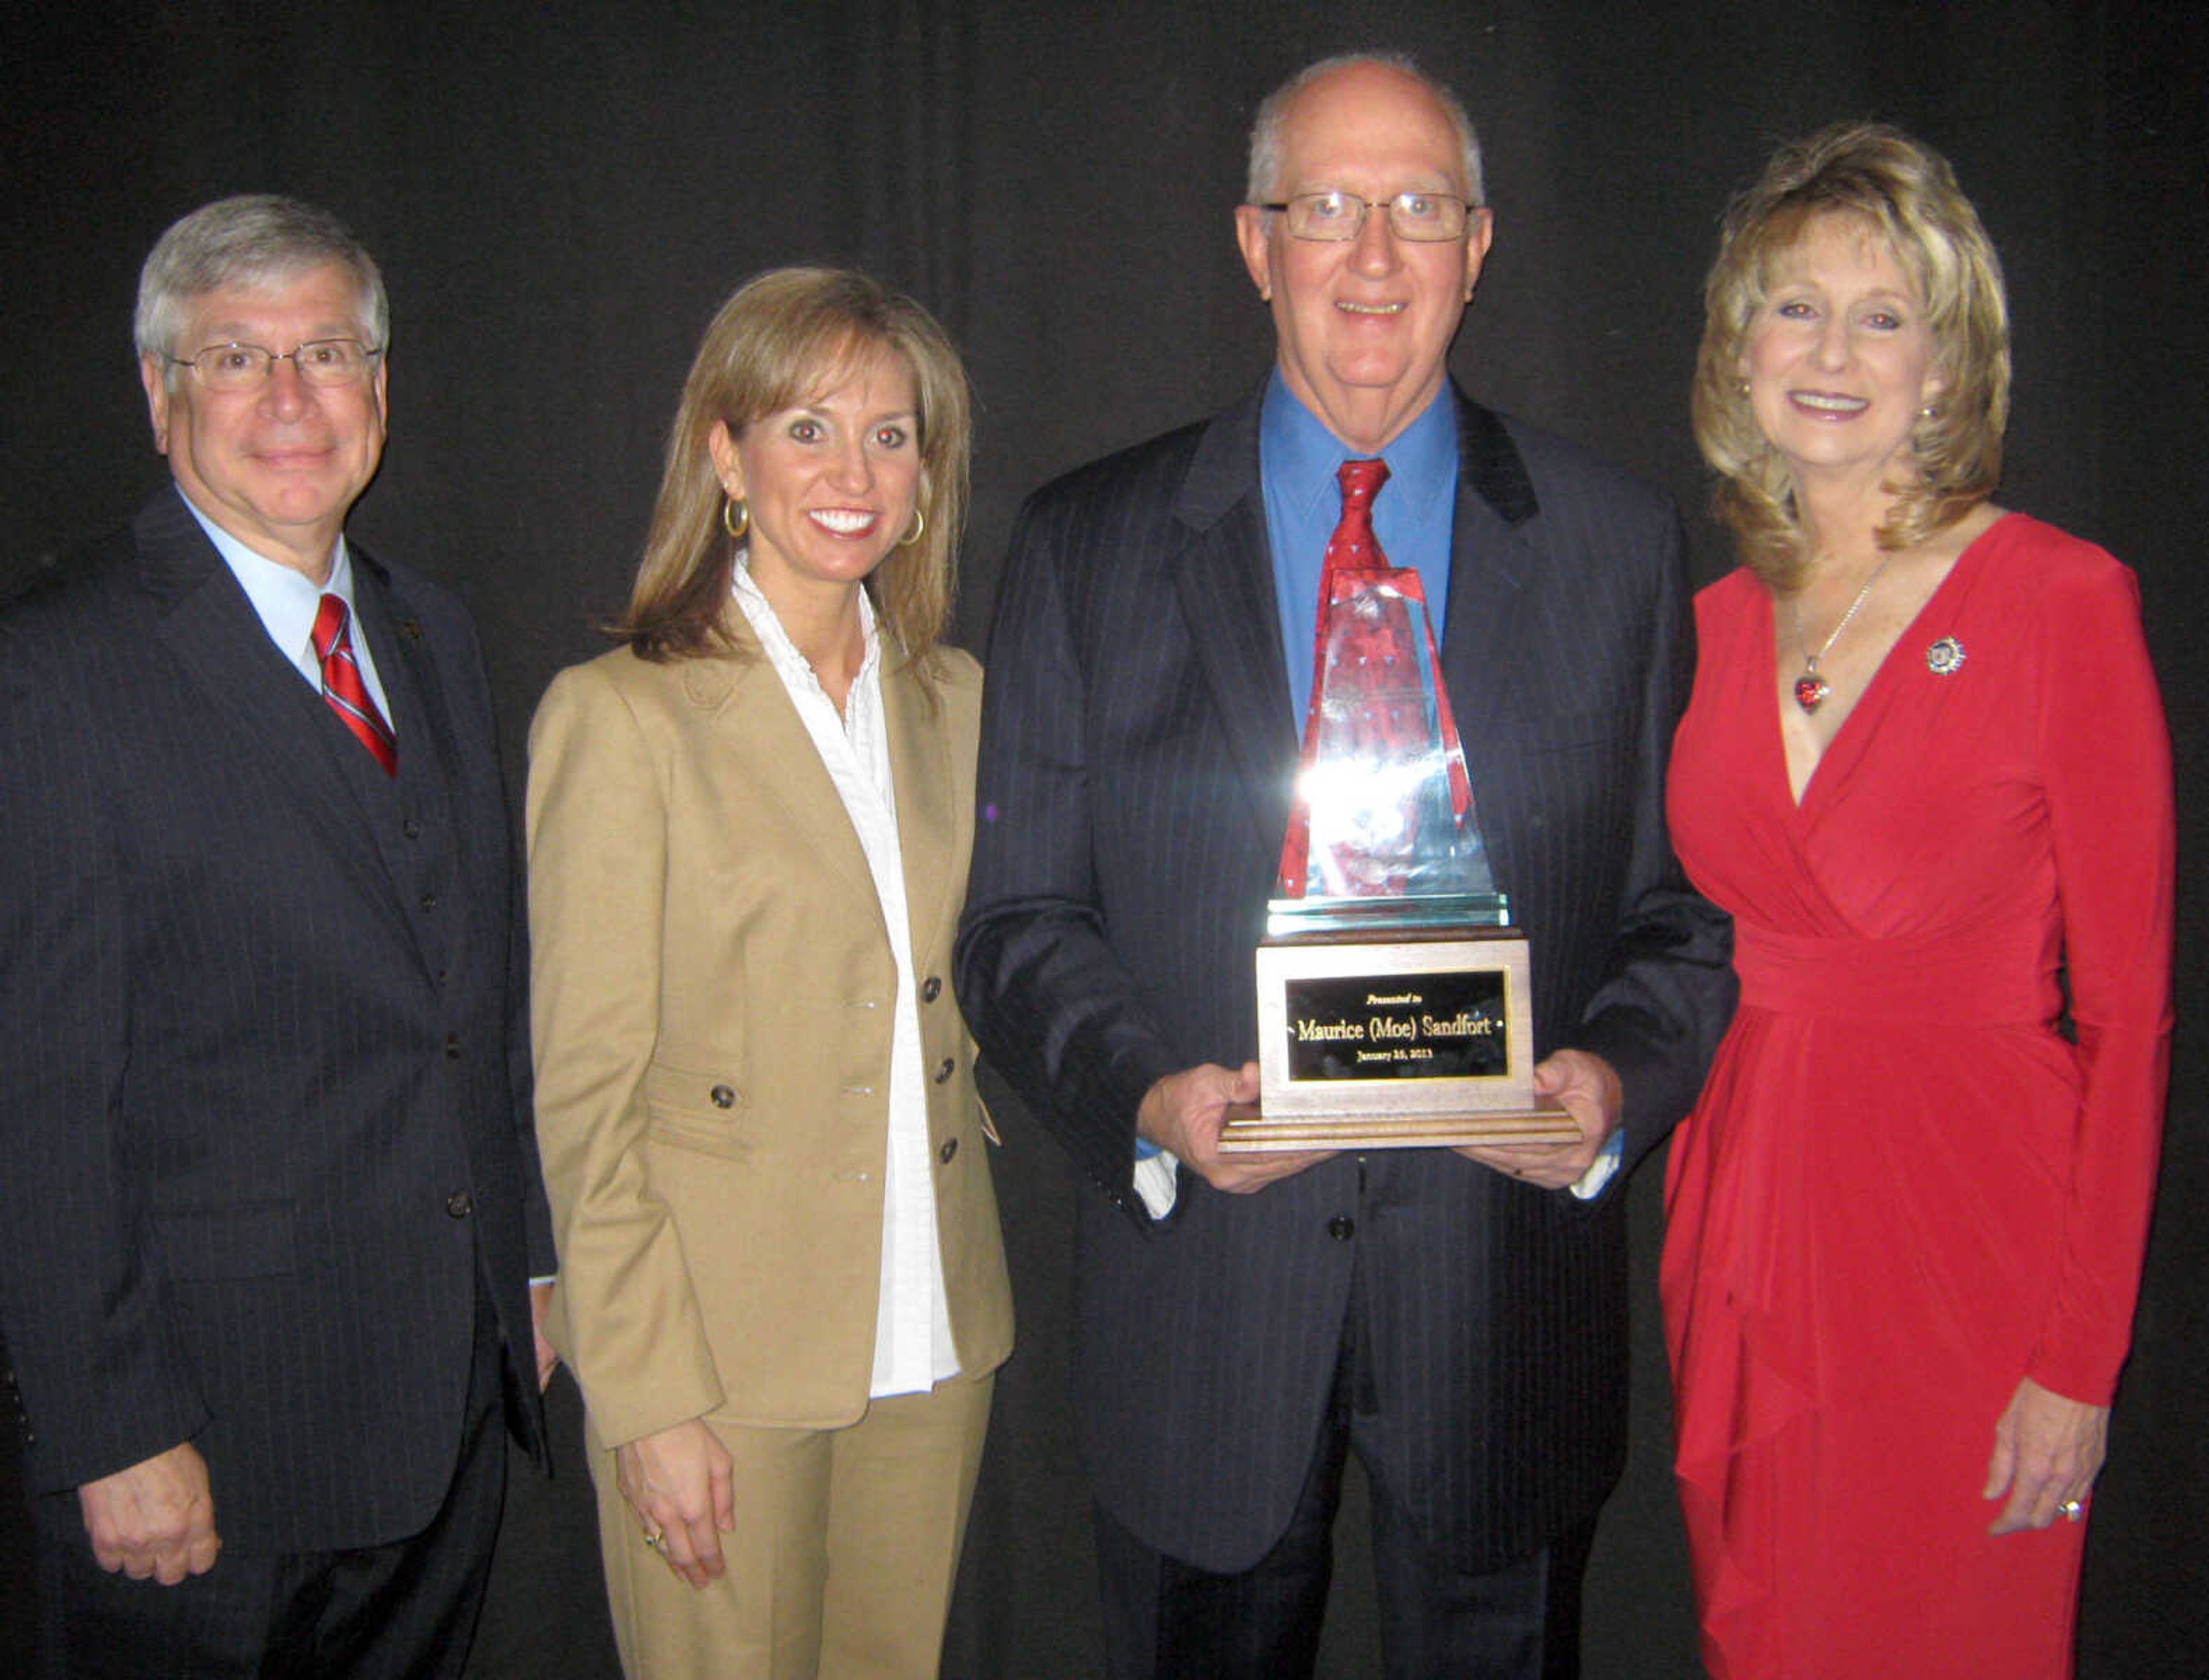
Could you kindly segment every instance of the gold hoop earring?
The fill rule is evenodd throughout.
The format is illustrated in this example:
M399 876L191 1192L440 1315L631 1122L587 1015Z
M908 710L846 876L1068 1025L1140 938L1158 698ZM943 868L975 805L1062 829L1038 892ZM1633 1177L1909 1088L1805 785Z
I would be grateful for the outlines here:
M914 526L910 533L899 539L898 546L911 548L919 543L926 529L924 516L920 508L917 504L914 512Z
M741 498L725 497L721 517L725 529L732 539L741 540L749 530L750 521L747 502Z

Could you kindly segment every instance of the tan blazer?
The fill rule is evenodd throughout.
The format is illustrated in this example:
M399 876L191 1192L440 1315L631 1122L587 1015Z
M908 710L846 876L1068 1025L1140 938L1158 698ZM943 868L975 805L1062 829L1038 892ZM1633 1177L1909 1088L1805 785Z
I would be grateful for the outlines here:
M697 1415L749 1425L829 1428L853 1422L867 1406L876 1335L895 971L876 894L857 835L795 708L739 617L743 654L650 664L624 648L561 673L532 726L527 811L537 1125L562 1268L551 1334L582 1386L599 1439L617 1445ZM886 649L883 685L928 1090L934 1187L951 1325L962 1371L981 1376L1010 1352L1011 1304L969 1039L954 1000L949 967L972 839L980 667L964 653L942 653L933 711L918 678Z

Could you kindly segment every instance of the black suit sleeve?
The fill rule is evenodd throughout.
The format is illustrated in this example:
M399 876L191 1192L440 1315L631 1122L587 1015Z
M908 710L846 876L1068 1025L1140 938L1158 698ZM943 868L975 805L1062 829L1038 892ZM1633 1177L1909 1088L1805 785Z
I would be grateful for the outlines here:
M1183 1064L1140 1000L1135 983L1106 936L1094 864L1086 675L1077 650L1062 571L1064 556L1089 551L1098 533L1081 527L1112 514L1062 497L1026 507L1016 529L992 622L979 755L979 804L971 882L955 957L955 983L963 1010L983 1051L1085 1173L1140 1222L1148 1218L1132 1187L1136 1110L1150 1085Z
M208 1421L188 1356L176 1333L162 1269L142 1240L145 1209L133 1205L120 1113L132 1052L120 858L93 768L102 751L65 645L0 622L0 1015L9 1037L4 1167L0 1167L0 1322L32 1431L27 1442L26 1480L32 1491L57 1491L123 1470L196 1435Z
M549 1201L544 1187L533 1119L533 1071L530 1038L529 961L524 863L513 823L503 764L496 765L499 804L496 811L484 814L486 825L495 819L506 846L508 904L504 906L507 942L505 985L505 1046L513 1130L523 1173L523 1225L530 1279L551 1278L557 1273L557 1262ZM460 616L466 640L464 668L478 739L496 742L497 729L487 670L472 620Z
M1691 686L1694 665L1693 627L1681 532L1676 519L1670 523L1652 614L1652 636L1639 717L1632 846L1608 977L1592 999L1572 1042L1605 1058L1620 1076L1624 1093L1622 1158L1617 1182L1687 1113L1734 1007L1730 920L1688 887L1670 847L1664 811L1664 785L1671 738Z

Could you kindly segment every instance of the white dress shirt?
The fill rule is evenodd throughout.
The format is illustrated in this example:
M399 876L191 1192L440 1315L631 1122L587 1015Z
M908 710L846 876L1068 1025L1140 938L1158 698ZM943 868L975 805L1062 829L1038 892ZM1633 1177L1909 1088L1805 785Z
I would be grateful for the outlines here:
M865 651L840 715L749 574L746 559L739 559L733 574L733 596L796 708L856 831L873 878L895 966L897 989L888 1087L888 1124L877 1322L870 1395L879 1397L923 1391L959 1371L942 1270L927 1123L927 1100L909 923L881 676L881 645L873 611L863 589L858 599Z

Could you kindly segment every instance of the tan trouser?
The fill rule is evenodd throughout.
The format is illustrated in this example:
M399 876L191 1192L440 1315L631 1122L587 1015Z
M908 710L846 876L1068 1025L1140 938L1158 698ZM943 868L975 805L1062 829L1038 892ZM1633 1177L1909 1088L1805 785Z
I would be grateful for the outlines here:
M612 1452L592 1432L587 1436L612 1623L629 1680L932 1680L938 1670L942 1630L986 1430L995 1375L948 1379L927 1393L875 1400L858 1423L832 1430L761 1429L707 1420L734 1460L735 1532L723 1537L726 1573L703 1590L690 1588L641 1542L641 1524L617 1489Z

